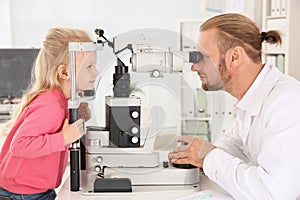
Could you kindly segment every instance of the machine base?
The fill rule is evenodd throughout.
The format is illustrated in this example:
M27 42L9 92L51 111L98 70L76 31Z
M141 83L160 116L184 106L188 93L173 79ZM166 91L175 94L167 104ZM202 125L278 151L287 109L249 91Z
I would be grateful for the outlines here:
M132 192L132 187L130 179L126 178L97 178L94 183L94 192Z
M127 178L130 179L132 186L132 192L145 192L154 191L177 190L177 189L197 191L198 189L199 191L200 173L198 168L186 169L181 169L170 166L166 168L160 167L148 168L106 168L104 174L104 178L109 179L119 178L123 179ZM81 189L84 195L91 195L96 192L94 192L94 184L96 180L100 178L97 174L93 173L86 173L86 171L82 171L81 176ZM100 192L101 196L104 192Z

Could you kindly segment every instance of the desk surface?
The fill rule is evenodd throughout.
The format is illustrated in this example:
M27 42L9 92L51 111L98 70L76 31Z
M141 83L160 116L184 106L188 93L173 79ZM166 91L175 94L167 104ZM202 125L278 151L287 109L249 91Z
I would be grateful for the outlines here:
M76 192L71 192L69 188L70 182L69 178L67 174L69 173L69 168L65 174L62 185L57 189L58 193L56 200L69 200L94 199L101 200L103 199L118 200L122 197L122 200L138 200L142 199L143 200L154 199L159 200L161 199L165 200L172 199L172 200L183 197L189 195L195 194L199 189L199 188L192 189L191 187L187 187L175 186L171 187L161 186L157 189L158 186L154 187L147 186L147 188L142 188L135 190L140 192L126 193L114 193L106 194L102 193L100 197L99 192L96 196L94 195L87 195L81 192L82 191ZM222 188L213 182L208 179L204 174L200 174L200 182L199 186L201 191L213 191L220 194L228 194ZM6 137L0 133L0 149ZM226 195L226 198L204 198L209 200L218 199L232 199ZM3 125L0 122L0 132ZM196 198L187 198L190 199L198 199Z
M168 187L167 186L161 187L160 185L160 190L155 190L158 188L147 186L147 191L141 188L136 189L137 192L127 193L109 193L95 194L88 195L80 191L76 192L71 192L69 188L69 178L67 178L62 187L58 193L58 195L56 199L61 200L71 200L77 199L75 200L88 199L98 199L100 200L105 199L116 200L122 198L122 200L141 200L141 199L145 200L162 199L164 200L181 198L185 196L195 194L199 189L186 188L178 186L174 186ZM222 195L227 193L223 189L216 184L211 181L202 173L200 176L200 191L213 191ZM230 199L230 197L226 195L226 199ZM215 198L208 198L211 199L217 199ZM218 198L221 199L223 198Z

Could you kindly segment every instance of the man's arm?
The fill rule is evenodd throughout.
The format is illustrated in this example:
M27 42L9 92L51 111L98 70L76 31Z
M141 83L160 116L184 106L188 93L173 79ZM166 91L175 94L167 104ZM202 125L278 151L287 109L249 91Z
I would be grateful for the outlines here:
M256 126L251 128L250 136L256 133L256 136L247 141L251 151L256 146L258 146L259 152L249 152L253 155L257 153L257 156L252 156L255 160L250 161L241 159L240 158L230 154L223 149L217 148L211 151L204 160L203 168L206 175L229 192L235 199L297 199L300 195L299 189L300 181L300 159L298 159L300 150L300 107L299 105L300 99L291 93L288 95L272 98L266 103L264 109L266 110L255 119Z

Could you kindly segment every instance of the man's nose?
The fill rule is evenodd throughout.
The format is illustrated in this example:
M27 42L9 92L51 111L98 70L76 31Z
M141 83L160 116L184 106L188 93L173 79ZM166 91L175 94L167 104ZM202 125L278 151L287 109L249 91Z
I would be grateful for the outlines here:
M199 67L198 64L192 64L191 69L191 71L197 71Z

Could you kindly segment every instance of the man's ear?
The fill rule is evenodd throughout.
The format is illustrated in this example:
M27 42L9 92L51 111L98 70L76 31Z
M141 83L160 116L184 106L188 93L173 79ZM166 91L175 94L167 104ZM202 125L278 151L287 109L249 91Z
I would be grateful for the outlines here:
M65 80L69 80L70 78L70 72L68 67L64 64L60 64L57 69L58 73L58 75L61 79Z
M245 52L243 48L239 46L237 46L232 49L231 58L231 64L234 66L238 66L243 62L244 54Z

